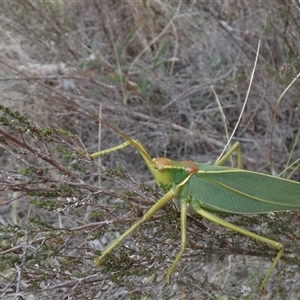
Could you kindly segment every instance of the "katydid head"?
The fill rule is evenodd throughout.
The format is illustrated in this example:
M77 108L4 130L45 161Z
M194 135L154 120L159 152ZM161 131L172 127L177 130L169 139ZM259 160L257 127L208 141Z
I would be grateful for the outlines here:
M166 187L172 185L172 183L179 184L189 178L192 174L196 173L199 169L198 165L194 162L190 160L186 160L181 162L176 161L163 157L161 157L152 159L152 167L149 168L153 174L158 185L163 187L164 186Z

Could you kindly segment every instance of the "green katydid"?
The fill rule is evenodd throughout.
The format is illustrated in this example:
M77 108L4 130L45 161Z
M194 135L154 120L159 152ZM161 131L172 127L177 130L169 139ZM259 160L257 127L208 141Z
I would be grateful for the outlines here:
M181 199L181 249L169 270L167 274L167 283L186 249L187 241L186 225L187 211L188 204L201 216L220 225L267 244L278 250L278 254L267 272L260 286L260 291L264 290L265 285L284 252L284 246L280 243L264 237L232 224L218 217L213 213L222 214L256 214L281 211L296 210L300 209L300 183L260 173L242 170L241 146L237 143L214 165L208 165L187 160L180 162L174 161L167 158L151 158L146 150L137 140L133 140L123 133L110 126L128 140L120 145L106 150L91 154L92 158L107 154L125 147L131 144L139 151L155 178L157 184L167 193L151 207L138 222L133 225L108 247L95 261L96 265L100 266L103 261L120 243L143 223L147 221L170 200L175 197ZM238 168L234 168L221 166L236 150L238 158ZM100 121L107 125L109 123Z
M260 173L242 170L242 156L240 144L236 143L215 165L210 165L188 161L177 162L164 157L151 159L147 151L137 140L133 140L128 136L114 127L106 121L98 117L50 88L50 90L62 97L99 122L121 135L127 141L122 144L106 150L91 154L92 159L132 145L138 150L154 176L157 184L167 193L151 207L138 222L133 225L106 249L95 261L96 265L100 266L104 259L128 236L132 233L143 223L147 221L169 201L173 198L179 198L181 202L181 249L174 261L167 274L168 283L185 250L187 243L187 232L186 228L187 210L188 204L201 216L213 222L264 243L278 250L277 255L267 272L260 286L262 292L268 280L284 252L284 246L279 242L266 238L230 223L214 214L256 214L300 209L300 183ZM237 152L238 162L237 168L225 167L221 165L235 152ZM49 88L24 74L16 70L19 73L45 87ZM0 62L11 68L6 63Z

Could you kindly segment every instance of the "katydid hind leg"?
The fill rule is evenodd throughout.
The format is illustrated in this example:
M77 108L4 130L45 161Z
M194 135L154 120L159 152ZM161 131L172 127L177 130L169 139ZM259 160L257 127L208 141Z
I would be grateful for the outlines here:
M245 229L235 225L225 220L220 218L209 212L199 207L195 209L197 213L205 218L222 226L226 227L239 233L247 236L251 238L255 239L272 247L278 250L277 256L276 257L271 265L268 270L259 288L260 291L264 291L264 288L273 271L276 267L279 261L283 254L284 250L284 246L280 243L264 237L249 231Z
M222 156L215 164L216 165L220 166L224 164L232 155L235 151L237 154L237 165L238 169L242 169L242 150L240 144L241 143L236 142L227 152L227 153Z

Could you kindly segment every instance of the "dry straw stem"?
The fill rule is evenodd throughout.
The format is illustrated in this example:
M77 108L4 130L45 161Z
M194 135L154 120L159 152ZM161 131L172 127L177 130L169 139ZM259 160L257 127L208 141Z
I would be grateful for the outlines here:
M238 128L242 117L243 117L245 109L246 106L249 98L249 96L251 89L255 71L256 69L258 59L259 55L260 46L261 44L261 40L259 40L257 48L256 56L252 73L251 74L250 80L246 96L238 119L234 128L229 138L228 139L227 143L224 148L216 162L220 161L219 160L224 154L228 148L229 147L230 149L230 144ZM218 100L218 105L220 109L222 116L224 115L222 108ZM226 125L225 132L227 132L227 127ZM219 99L217 98L216 98L217 100Z

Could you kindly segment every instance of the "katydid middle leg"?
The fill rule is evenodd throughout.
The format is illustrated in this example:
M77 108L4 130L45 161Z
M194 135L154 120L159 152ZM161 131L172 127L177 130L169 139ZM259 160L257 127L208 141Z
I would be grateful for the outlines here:
M187 212L188 202L187 200L183 200L181 204L181 247L180 251L177 256L173 262L172 266L169 269L167 275L167 285L168 283L169 285L171 276L175 269L178 263L181 259L185 251L187 243Z

